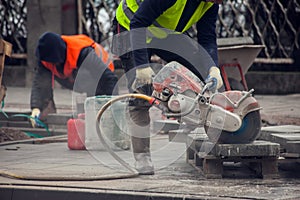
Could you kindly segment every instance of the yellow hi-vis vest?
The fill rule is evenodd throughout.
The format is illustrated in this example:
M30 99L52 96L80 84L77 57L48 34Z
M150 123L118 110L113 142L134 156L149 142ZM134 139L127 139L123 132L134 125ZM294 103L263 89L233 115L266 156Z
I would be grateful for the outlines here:
M158 17L155 21L148 29L154 36L160 38L164 38L167 33L163 33L163 31L157 28L163 28L171 30L175 30L179 22L185 6L187 0L177 0L175 4L166 10L163 14ZM143 0L121 0L121 1L116 11L116 18L119 24L128 30L130 29L130 21L135 13L138 9ZM200 20L205 13L214 3L201 1L201 2L184 28L181 32L185 32L195 23Z

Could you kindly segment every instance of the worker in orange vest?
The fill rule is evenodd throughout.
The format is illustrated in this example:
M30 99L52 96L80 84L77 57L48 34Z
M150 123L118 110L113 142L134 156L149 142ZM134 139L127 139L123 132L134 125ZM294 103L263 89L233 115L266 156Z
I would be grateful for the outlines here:
M112 95L118 93L118 89L116 86L118 80L116 75L114 73L114 64L109 55L102 46L87 36L82 34L78 35L60 35L50 32L45 32L39 39L35 54L38 60L38 67L36 68L31 91L31 101L30 99L32 113L30 119L33 127L37 127L37 122L40 120L35 120L35 118L44 119L47 114L53 112L57 112L53 98L53 94L54 82L55 80L63 86L68 89L87 94L87 96L104 95Z

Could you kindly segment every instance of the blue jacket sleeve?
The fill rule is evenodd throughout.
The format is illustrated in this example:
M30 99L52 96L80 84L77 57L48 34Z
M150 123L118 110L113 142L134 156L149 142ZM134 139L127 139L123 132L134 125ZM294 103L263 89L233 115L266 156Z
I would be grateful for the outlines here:
M218 65L218 56L216 38L217 40L216 31L216 21L217 21L219 5L218 4L214 4L204 15L197 23L196 25L197 31L197 36L198 42L208 53L212 58L216 65L217 67Z
M130 26L131 32L131 44L134 51L133 50L134 61L135 67L141 66L145 66L148 62L149 64L150 55L148 55L146 47L146 30L145 28L149 26L166 10L173 5L176 1L177 0L165 0L161 1L153 0L144 0L137 11L136 12L131 20Z
M52 75L51 71L45 68L39 60L38 62L38 66L35 70L31 91L31 95L30 100L31 109L36 108L40 108L38 109L42 110L44 105L47 100L49 100L53 99L52 79L51 80Z

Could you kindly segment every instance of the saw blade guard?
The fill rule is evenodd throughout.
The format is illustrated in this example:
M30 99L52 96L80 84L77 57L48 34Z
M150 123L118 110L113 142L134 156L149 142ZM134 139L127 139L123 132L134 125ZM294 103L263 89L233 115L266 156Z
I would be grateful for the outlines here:
M207 134L211 141L218 143L226 143L230 144L245 143L250 143L259 137L261 129L261 122L260 111L261 107L259 105L257 101L251 94L253 92L237 91L227 91L222 93L219 93L211 97L210 103L221 107L224 109L229 111L239 116L242 121L241 125L239 129L235 131L228 131L222 130L205 125L204 127Z

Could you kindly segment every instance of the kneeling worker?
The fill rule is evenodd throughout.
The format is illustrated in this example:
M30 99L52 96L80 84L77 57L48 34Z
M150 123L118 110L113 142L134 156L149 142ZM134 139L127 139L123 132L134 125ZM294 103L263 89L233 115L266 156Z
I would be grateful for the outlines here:
M43 120L48 113L55 113L56 109L53 96L54 79L65 88L78 92L85 93L89 96L102 95L110 95L119 93L116 87L118 79L114 72L114 65L108 54L101 45L97 43L86 35L60 35L50 32L45 32L39 39L35 54L38 60L38 66L35 72L31 92L31 97L30 102L32 111L30 120L33 127L38 127L36 117Z

